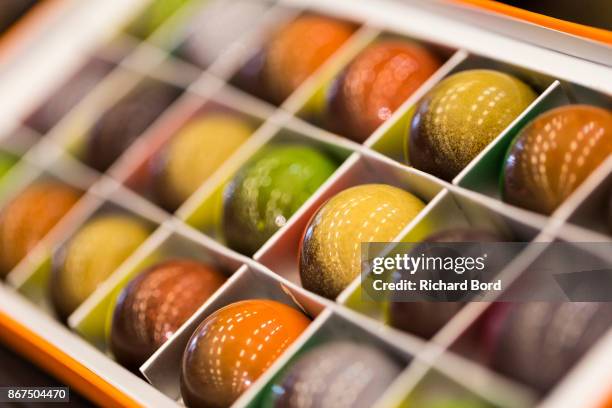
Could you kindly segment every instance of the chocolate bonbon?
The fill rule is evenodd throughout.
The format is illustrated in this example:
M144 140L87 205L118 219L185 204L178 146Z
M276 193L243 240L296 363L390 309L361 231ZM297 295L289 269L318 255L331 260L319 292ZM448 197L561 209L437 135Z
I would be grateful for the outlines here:
M315 15L305 14L284 25L271 35L266 45L252 56L239 71L232 81L242 88L266 100L280 104L323 64L347 41L354 31L354 25L331 18Z
M186 38L177 51L179 56L202 68L207 68L239 42L243 35L257 26L270 5L269 3L249 0L236 0L229 3L216 3L205 6L202 10L194 19L190 21Z
M291 344L306 328L310 322L308 318L296 309L275 301L267 300L247 300L231 304L217 311L204 320L196 330L189 341L182 358L181 387L181 394L186 405L191 408L208 407L229 407Z
M548 391L569 372L576 363L612 325L612 307L609 303L571 302L560 303L546 302L529 302L525 303L497 303L488 311L484 326L483 345L488 352L489 363L496 370L512 378L517 379L543 393Z
M450 181L519 115L523 111L527 108L536 97L534 91L527 85L515 77L499 71L479 69L459 72L448 77L438 84L417 104L407 137L407 160L412 166L446 180Z
M148 225L139 219L130 216L117 214L107 214L98 216L86 223L65 245L62 249L55 254L53 275L51 283L51 295L56 311L60 317L66 318L139 246L147 237L151 231Z
M598 107L583 105L568 105L551 110L540 115L520 131L509 150L504 166L503 181L503 200L511 204L544 214L551 214L612 152L612 112Z
M325 154L314 148L302 145L293 144L267 147L241 168L224 190L223 233L229 246L243 253L251 255L264 244L317 189L335 171L336 163Z
M241 144L246 141L254 130L253 126L245 120L230 114L210 113L194 119L185 125L168 143L163 150L152 163L152 171L156 196L166 209L174 211L209 177L220 167Z
M182 93L178 87L155 80L148 79L138 85L103 114L97 121L86 137L84 157L85 162L97 170L105 172L121 155L166 109Z
M268 86L271 99L277 103L281 103L285 99L338 49L352 34L353 26L347 23L325 17L313 15L304 15L282 27L273 37L267 47L264 69L265 80Z
M388 315L389 325L427 339L435 335L463 306L464 302L456 302L434 301L430 302L422 301L412 301L408 302L393 301L389 303ZM424 243L482 243L503 242L503 237L485 230L469 228L452 228L435 233L425 238ZM395 281L401 279L401 274L394 274ZM455 248L456 251L463 248Z
M113 314L110 337L110 344L113 354L122 365L136 370L158 348L171 337L174 333L225 281L225 276L215 269L196 261L187 259L172 259L154 265L134 278L122 291L118 298Z
M294 361L270 389L270 394L262 405L265 408L306 408L371 407L400 373L401 365L392 358L373 346L345 341L334 341L316 347L300 356Z
M74 205L78 200L81 194L78 190L64 184L53 181L41 181L33 184L20 193L6 205L0 214L0 277L9 273L47 234Z
M368 47L358 55L350 65L338 76L330 87L327 96L327 105L325 120L331 129L356 141L362 142L390 117L397 108L435 72L440 64L436 56L420 45L408 41L396 40L383 40Z
M302 285L307 289L328 298L335 298L360 272L360 246L362 242L383 242L393 240L424 207L424 203L412 194L393 186L381 184L367 184L350 188L341 192L322 205L312 219L306 229L301 243L299 265Z

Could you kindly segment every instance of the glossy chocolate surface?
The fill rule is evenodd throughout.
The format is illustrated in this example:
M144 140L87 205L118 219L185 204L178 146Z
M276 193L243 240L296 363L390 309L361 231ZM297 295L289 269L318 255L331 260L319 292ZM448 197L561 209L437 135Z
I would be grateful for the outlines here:
M300 249L300 274L303 287L327 298L334 298L360 274L360 246L362 242L386 242L394 239L400 232L424 207L423 202L411 194L393 186L381 184L367 184L350 188L341 192L322 205L306 228Z
M223 284L226 278L221 272L199 262L187 259L172 259L155 265L138 275L121 292L113 313L110 338L111 349L118 362L131 369L135 370L178 330L181 325Z
M524 83L518 79L502 72L487 70L469 70L453 74L438 84L417 104L407 139L409 164L421 170L446 180L450 181L518 116L536 98L536 94Z
M463 306L464 302L421 302L389 302L389 324L394 327L427 339L433 337ZM484 230L468 228L454 228L435 233L427 237L423 242L428 243L441 243L472 242L476 243L487 242L501 242L505 239L500 236ZM402 276L395 274L394 279L399 280Z
M11 153L0 150L0 181L4 177L7 172L17 163L18 159L19 158Z
M531 302L527 303L498 303L489 312L485 328L484 345L489 351L491 366L503 374L529 385L544 394L554 387L557 382L563 378L578 361L612 325L612 305L608 303L568 302L562 303Z
M544 214L551 214L612 152L612 112L596 107L584 105L568 105L548 111L542 114L520 131L510 149L504 166L503 183L503 200L511 204Z
M251 256L281 227L336 169L336 163L322 152L311 147L300 145L279 145L266 148L241 168L224 190L223 234L230 248Z
M263 374L266 370L306 328L311 321L296 309L275 301L267 300L247 300L231 304L215 312L202 322L191 338L183 355L181 381L181 393L186 406L194 408L205 407L209 408L228 407Z
M167 20L184 6L192 0L151 0L147 6L127 28L127 32L131 35L144 39L148 37L163 25Z
M42 0L3 0L0 10L0 35L6 31L30 10L34 6Z
M335 341L315 347L297 358L270 391L272 395L268 396L262 406L267 408L370 408L401 372L401 365L379 350L372 346L344 341Z
M355 59L338 77L329 89L327 97L328 101L326 120L329 127L341 135L345 135L358 142L363 142L385 121L390 118L393 112L436 71L440 64L436 56L418 44L399 40L385 40L370 46L360 53Z

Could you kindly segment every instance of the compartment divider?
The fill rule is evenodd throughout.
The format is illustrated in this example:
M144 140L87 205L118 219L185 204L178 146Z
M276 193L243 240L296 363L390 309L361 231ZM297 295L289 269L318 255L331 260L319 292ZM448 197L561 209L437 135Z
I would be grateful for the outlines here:
M320 329L323 325L331 319L333 312L329 309L325 309L317 316L313 320L307 328L257 380L233 403L232 408L245 408L249 406L254 398L259 394L263 392L267 384L277 376L281 370Z
M517 235L529 244L497 274L506 288L520 277L555 241L612 243L612 232L581 223L612 182L612 156L602 163L550 217L501 202L497 179L491 176L517 132L539 113L558 105L585 100L604 106L612 86L608 68L514 40L432 12L425 0L409 4L321 0L280 0L272 3L255 25L244 31L205 70L174 53L187 36L186 28L200 12L228 2L225 0L187 2L143 41L122 31L110 39L108 27L135 17L151 0L119 1L75 6L66 24L96 24L82 38L70 40L52 59L54 69L35 75L37 85L27 99L18 92L21 81L1 86L0 92L15 97L16 103L0 121L0 128L23 131L26 141L18 145L11 133L2 134L0 141L21 156L0 186L0 207L37 179L53 178L83 190L81 199L0 283L0 313L21 324L26 339L40 337L48 346L41 348L53 359L69 361L96 392L123 393L123 397L144 406L168 407L181 404L179 386L181 355L192 333L209 314L240 299L270 298L298 308L314 319L306 330L232 406L249 407L307 344L339 320L364 335L363 341L399 355L406 366L374 407L400 406L431 372L440 374L490 402L505 407L602 406L609 395L609 379L612 374L612 329L587 353L554 390L541 401L529 387L515 382L460 352L466 335L501 294L491 293L486 302L469 302L428 341L386 325L383 306L369 306L361 296L360 275L333 302L300 286L297 259L292 259L307 221L327 198L352 185L374 181L397 185L425 200L426 207L390 242L387 252L397 243L419 241L431 232L451 227L474 226ZM505 66L513 72L522 70L547 85L535 100L449 183L409 166L404 160L406 127L417 102L447 75L489 58L487 64ZM211 215L218 194L229 178L260 149L283 131L294 132L286 138L301 139L342 152L343 162L290 219L251 257L243 256L214 239L214 233L197 229L201 220ZM113 361L104 339L107 321L92 323L94 314L108 311L120 289L154 258L174 236L191 241L203 258L210 257L229 276L226 281L139 369L151 386ZM303 120L299 115L315 101L320 101L329 82L360 52L388 31L454 49L449 58L361 145ZM223 105L262 121L252 136L172 215L124 185L134 170L136 159L145 157L164 125L208 103ZM53 318L45 288L40 286L50 268L53 252L66 242L91 216L108 204L122 208L156 225L151 235L70 315L67 328ZM265 44L267 36L283 23L312 10L361 23L348 40L277 108L230 84L231 78ZM184 88L185 92L158 117L103 175L70 154L104 112L148 77ZM56 84L62 69L77 67L93 57L112 61L117 65L44 135L39 135L16 119ZM65 27L53 43L69 38ZM102 42L107 46L91 50L91 46ZM612 264L612 253L601 257ZM586 250L597 256L603 255L586 246ZM602 95L581 86L603 90ZM127 54L112 53L120 48Z
M612 374L612 356L610 352L612 348L612 330L609 330L569 373L567 377L562 380L558 387L540 403L539 408L552 408L563 406L607 407L609 402L610 393L609 380ZM589 382L581 381L581 379L590 378Z
M555 81L542 93L517 117L476 156L453 180L451 184L465 186L471 184L478 186L479 184L478 180L479 172L491 171L493 159L503 158L511 142L517 133L523 126L549 107L552 99L560 97L558 95L562 93L562 89L559 81Z
M264 272L256 265L244 265L226 281L224 285L208 299L190 319L160 348L141 366L140 371L153 385L171 398L175 399L179 397L178 382L180 367L180 357L191 335L202 321L213 312L231 303L241 300L260 298L276 300L291 305L298 306L312 317L324 313L325 305L321 304L314 297L310 298L308 303L296 303L296 299L292 294L287 292L282 281L274 274Z
M84 328L80 326L88 324L83 322L86 317L92 313L95 308L99 307L102 303L106 303L110 304L110 294L119 284L128 272L132 269L147 255L165 239L172 233L162 224L147 238L145 242L138 247L115 271L98 286L92 294L88 296L68 318L68 326L83 337L90 343L97 346L104 351L103 342L98 338L94 337L89 333L90 327ZM95 333L100 335L102 333Z

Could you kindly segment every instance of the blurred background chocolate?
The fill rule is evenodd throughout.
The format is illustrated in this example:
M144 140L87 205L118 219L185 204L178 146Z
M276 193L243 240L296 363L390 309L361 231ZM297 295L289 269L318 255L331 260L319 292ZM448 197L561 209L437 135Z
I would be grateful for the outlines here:
M147 6L130 25L126 29L127 33L141 39L146 39L157 30L160 26L174 15L184 6L192 0L153 0Z
M464 303L458 302L437 302L408 301L404 302L390 302L389 319L390 325L404 331L426 339L432 338L444 325L448 323L457 312L463 307Z
M452 75L439 82L417 105L407 137L407 160L410 165L448 181L452 180L466 166L524 110L537 98L535 92L526 84L514 76L498 71L479 69L463 71Z
M544 214L550 214L578 188L582 183L601 163L612 155L612 111L588 105L569 105L553 109L538 116L518 133L509 150L504 165L502 188L504 202Z
M183 355L181 378L181 394L186 405L191 408L221 408L228 407L263 374L266 369L290 346L307 327L310 321L305 315L290 306L271 300L260 299L242 301L230 304L212 314L201 323L191 337Z
M50 290L52 300L58 315L65 320L101 283L113 273L116 269L147 237L151 231L151 227L139 219L130 216L117 214L98 215L81 227L54 257L53 275Z
M266 80L271 98L275 103L280 104L329 58L352 34L354 26L345 22L316 15L303 15L279 30L271 39L267 46L264 70Z
M224 237L230 247L244 254L252 255L278 230L284 225L287 221L335 170L337 166L336 162L324 153L310 146L293 144L266 147L241 168L225 188L224 197L222 227Z
M103 59L97 58L92 58L75 74L65 83L55 90L51 96L35 111L26 119L25 124L43 135L47 133L54 125L68 113L114 68L114 64Z
M612 325L612 303L567 302L563 303L528 302L526 303L496 303L488 312L483 335L483 346L488 352L491 366L501 373L524 383L543 393L547 393L562 378L569 372L576 363Z
M171 259L155 265L138 275L120 293L113 314L110 338L110 346L113 354L121 364L136 371L152 353L171 337L174 333L225 281L225 277L221 272L199 262L187 259Z
M269 394L262 404L262 408L367 408L372 406L400 373L402 367L396 360L373 346L345 341L334 341L317 346L296 358L268 390Z
M233 77L231 80L231 84L267 102L271 102L268 92L267 84L264 75L264 68L266 57L265 49L261 49L249 58Z
M171 139L152 163L152 169L154 188L158 201L168 210L173 212L199 188L221 165L227 161L234 151L248 139L255 129L254 125L244 118L228 113L217 113L213 112L203 114L191 120L175 135Z
M304 14L280 28L271 36L265 47L253 56L238 73L233 81L239 85L244 84L247 90L251 91L262 98L276 104L280 104L346 42L355 29L354 25L339 20L312 14Z
M121 155L182 93L181 89L173 85L152 79L146 79L110 108L99 118L87 137L85 153L85 162L100 172L107 170Z
M7 172L17 163L18 157L11 153L4 151L0 150L0 181L4 177Z
M337 297L359 274L361 270L360 250L362 242L383 242L392 241L425 206L421 200L412 194L393 186L382 184L366 184L349 188L337 194L319 208L306 228L299 248L299 267L302 286L308 290L330 299Z
M34 6L41 2L40 0L2 0L0 7L0 36L6 31L23 16Z
M30 252L74 205L80 197L81 192L60 182L48 181L38 181L26 188L8 203L2 210L0 214L0 276L5 276Z
M399 39L389 39L380 41L366 48L338 76L330 86L327 95L327 105L324 120L329 128L358 142L363 142L385 121L390 117L397 108L437 70L440 65L438 58L431 52L419 44Z
M566 197L608 154L608 128L589 115L581 126L567 113L542 124L533 144L510 157L502 176L514 174L506 185L519 197L509 206L500 201L499 177L513 134L490 143L513 123L513 133L538 115L567 101L610 109L610 79L603 44L577 38L579 33L599 33L556 21L546 28L508 18L496 27L496 15L442 2L220 0L0 0L0 106L0 339L54 373L74 392L82 392L98 406L195 406L484 408L493 405L521 408L543 405L594 408L583 402L609 391L607 347L594 349L598 336L612 336L609 305L585 303L499 306L465 305L471 297L451 297L448 291L426 291L431 301L409 302L366 296L359 279L361 242L406 240L427 236L425 243L493 243L503 239L486 231L445 227L474 223L539 241L544 230L556 241L604 240L601 218L612 227L612 208L604 209L601 201L610 180L594 187L564 220L522 212L511 206L547 205ZM515 0L526 7L581 8L580 13L607 14L587 1ZM538 248L530 242L508 270L533 293L532 274L517 267ZM16 377L28 384L28 375L0 356L0 386L14 386ZM488 151L460 183L447 184L484 149ZM498 8L495 0L458 0ZM90 188L86 194L51 179ZM573 257L566 253L555 255L555 266ZM578 373L566 373L589 352ZM550 390L560 397L551 404L542 396ZM439 345L440 359L423 361ZM562 134L573 126L575 137L565 140ZM162 347L141 373L138 368ZM182 326L192 316L195 326Z
M389 324L394 327L427 339L433 337L463 306L465 302L454 302L434 301L430 302L408 301L391 301L389 305ZM456 228L437 232L424 239L422 243L478 243L504 242L503 237L485 230L466 228ZM402 279L402 275L396 272L393 276L394 282ZM413 252L419 251L421 246L417 245ZM463 254L455 252L457 257ZM454 248L459 251L462 248Z

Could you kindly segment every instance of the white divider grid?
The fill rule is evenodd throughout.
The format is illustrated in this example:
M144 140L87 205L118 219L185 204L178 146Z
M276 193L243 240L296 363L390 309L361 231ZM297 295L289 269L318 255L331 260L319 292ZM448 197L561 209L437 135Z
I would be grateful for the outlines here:
M364 314L354 296L359 287L358 278L333 302L301 289L295 268L290 274L282 271L292 267L289 257L275 264L288 245L295 247L304 224L322 201L354 182L360 167L383 171L379 179L396 178L404 188L417 190L429 203L423 212L400 233L395 241L423 238L422 224L431 221L434 230L460 225L483 227L530 242L560 240L584 242L610 242L610 235L593 218L592 208L601 209L609 200L611 160L602 165L552 216L546 217L502 203L490 189L470 184L470 175L477 172L499 144L508 144L521 119L517 119L450 184L402 164L397 148L401 143L390 131L404 122L413 104L439 81L457 70L484 66L508 71L528 79L542 95L522 116L529 117L558 104L576 101L608 106L611 90L586 88L582 79L567 78L567 70L562 70L564 83L555 82L556 66L543 64L540 73L530 70L534 64L500 55L492 47L481 57L459 37L445 42L442 34L428 35L420 25L398 29L397 20L389 18L389 25L348 6L326 5L321 0L310 7L301 0L266 3L269 7L254 27L240 34L206 70L181 59L172 52L185 40L187 25L200 8L222 7L233 0L220 0L208 5L195 0L176 13L144 42L123 33L113 39L132 51L116 61L117 66L45 136L26 153L11 174L10 185L0 184L1 202L5 202L25 186L47 174L87 190L80 203L10 275L8 282L18 289L39 262L72 231L76 230L92 211L111 199L163 224L155 233L161 239L172 231L194 238L209 253L216 253L242 266L141 369L157 388L173 399L177 399L176 372L163 371L170 361L175 361L191 332L204 317L228 302L247 296L282 298L316 318L301 338L237 401L236 406L247 406L307 339L319 334L329 322L339 321L375 336L379 347L391 349L405 356L407 368L379 401L380 406L398 406L435 371L446 381L499 406L531 406L539 401L526 384L515 383L464 357L454 347L489 305L478 303L466 305L430 342L381 324L381 314ZM288 130L309 143L330 145L345 153L345 161L305 204L251 259L227 248L191 226L194 212L258 149ZM448 50L446 62L362 146L303 121L300 117L310 98L361 50L380 36L397 34ZM195 97L201 103L223 104L236 111L260 119L261 125L254 134L172 217L124 187L134 163L145 154L166 123L184 114ZM275 27L303 12L314 12L349 19L360 24L350 40L278 108L227 84L234 74L258 49ZM186 89L105 174L100 174L75 161L69 153L104 110L132 89L143 77L152 77ZM550 395L551 401L563 401L565 388L571 401L576 401L580 385L589 382L591 393L603 393L604 380L572 374ZM124 373L103 354L80 358L94 369L108 368L99 374L113 384ZM528 248L499 274L510 281L517 279L539 252ZM107 285L156 250L155 238L148 240L116 272ZM141 403L150 397L140 393L148 387L143 384L136 390L122 390ZM250 293L242 282L251 279L261 283L260 292ZM585 363L595 368L599 362L588 355L579 373L591 373ZM101 290L85 302L84 309L96 306ZM126 4L124 15L135 15L136 11ZM71 320L77 321L84 312L78 310ZM610 344L610 331L601 344ZM492 41L500 38L491 34L484 39ZM443 218L451 210L458 216ZM160 405L168 403L160 397ZM75 342L80 340L66 333Z

